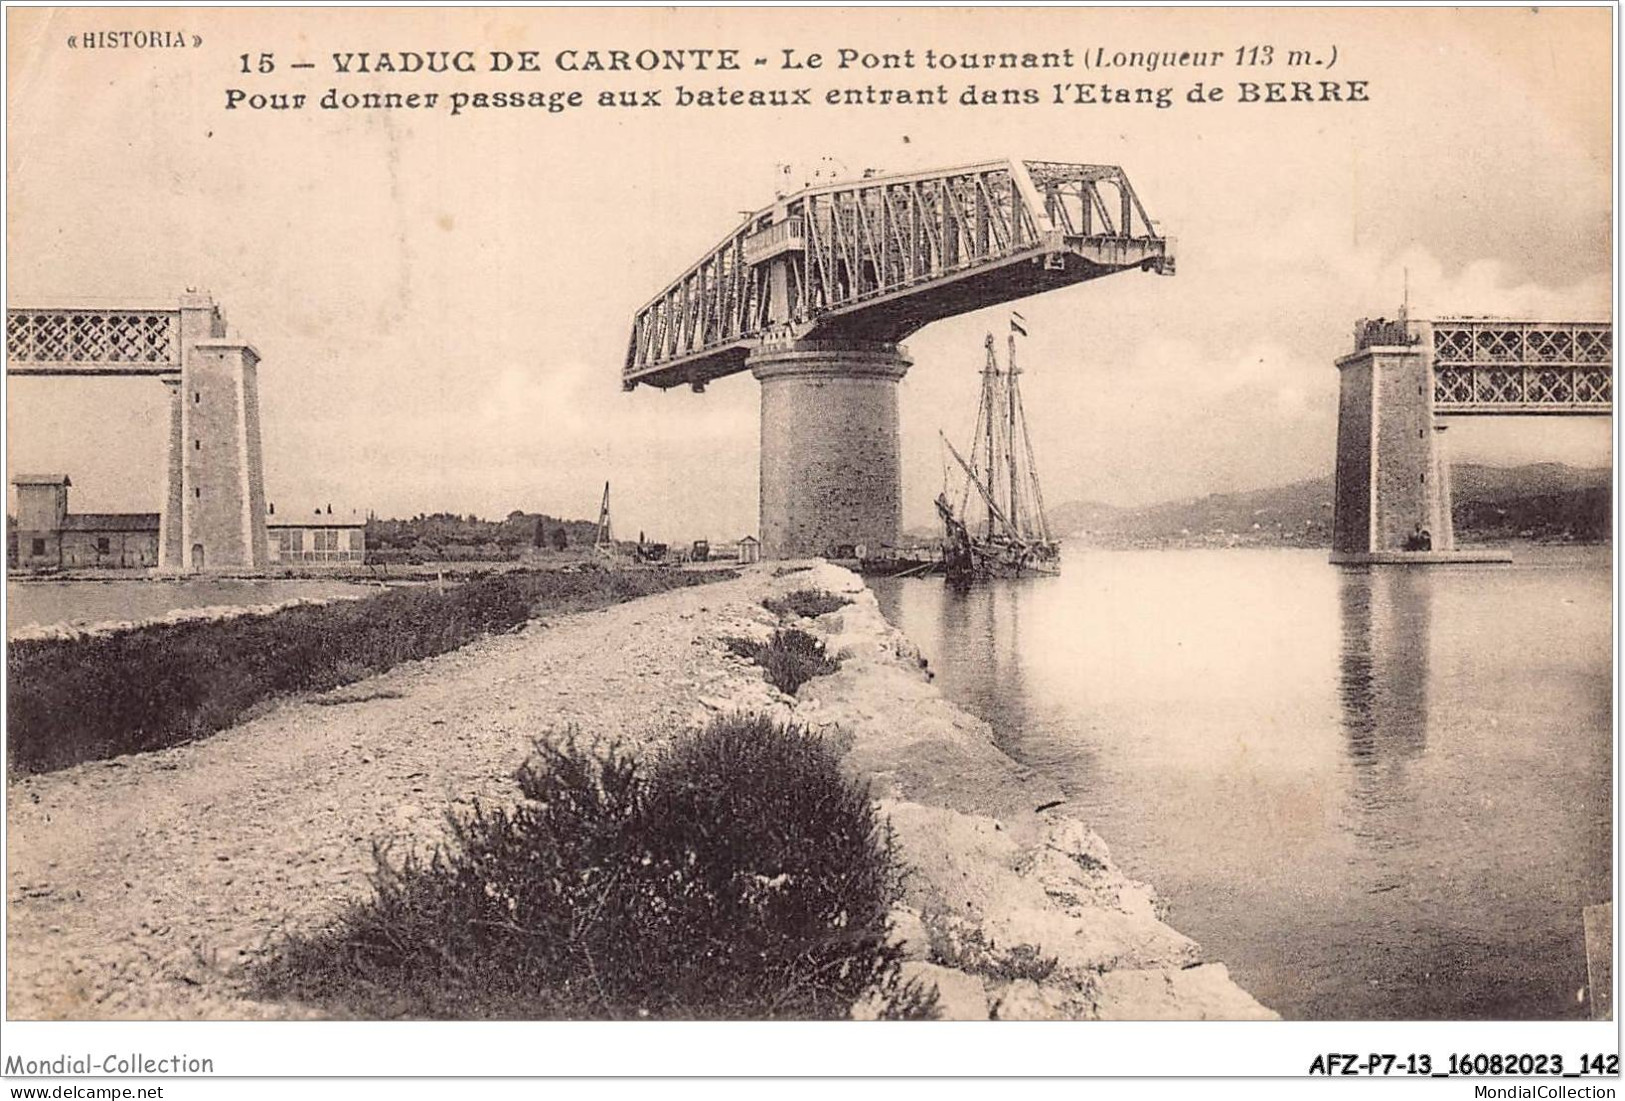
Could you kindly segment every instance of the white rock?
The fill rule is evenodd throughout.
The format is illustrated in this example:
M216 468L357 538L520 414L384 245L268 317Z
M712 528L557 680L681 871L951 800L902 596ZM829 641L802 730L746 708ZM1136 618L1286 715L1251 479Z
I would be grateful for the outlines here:
M993 1020L1040 1021L1065 1020L1071 1017L1063 996L1029 979L1021 979L1006 984L994 994Z
M1277 1020L1280 1016L1259 1003L1231 980L1223 964L1214 963L1182 969L1109 970L1095 979L1096 1015L1103 1020Z
M904 960L924 961L930 956L930 936L919 912L910 907L898 906L889 911L891 930L887 942L902 947Z
M947 967L920 961L908 961L901 965L899 973L904 984L915 982L935 988L938 994L938 1017L942 1020L979 1021L988 1019L989 1007L985 986L979 977Z

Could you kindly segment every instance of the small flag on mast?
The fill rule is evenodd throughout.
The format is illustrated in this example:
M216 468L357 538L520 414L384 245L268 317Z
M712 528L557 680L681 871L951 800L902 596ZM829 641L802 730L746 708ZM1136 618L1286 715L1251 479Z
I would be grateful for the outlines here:
M1012 310L1010 324L1011 330L1023 336L1027 336L1028 334L1024 324L1026 318Z

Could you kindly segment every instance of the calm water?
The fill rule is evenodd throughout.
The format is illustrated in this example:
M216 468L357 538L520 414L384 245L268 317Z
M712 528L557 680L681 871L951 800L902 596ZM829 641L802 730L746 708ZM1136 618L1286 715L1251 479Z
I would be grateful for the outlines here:
M21 627L65 623L82 625L110 621L137 621L162 615L172 610L219 606L248 606L272 604L303 597L325 597L367 593L375 590L338 581L308 580L201 579L169 581L135 581L7 582L7 634Z
M1586 1017L1582 907L1612 898L1610 563L1607 550L1525 548L1515 566L1348 570L1327 565L1324 550L1071 551L1062 578L989 585L957 595L936 578L876 584L884 610L926 653L946 694L1004 729L1009 752L1057 779L1128 872L1155 884L1172 909L1171 922L1229 965L1239 983L1289 1019Z

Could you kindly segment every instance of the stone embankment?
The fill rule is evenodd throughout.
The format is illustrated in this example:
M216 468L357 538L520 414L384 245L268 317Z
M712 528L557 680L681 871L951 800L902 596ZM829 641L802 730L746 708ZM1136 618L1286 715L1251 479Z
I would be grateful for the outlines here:
M883 618L872 594L849 572L821 563L789 574L762 566L731 582L679 590L593 612L529 622L523 629L326 693L292 699L199 744L19 779L8 796L9 1010L13 1018L175 1019L308 1016L305 1007L254 1002L243 981L244 965L271 948L280 930L315 928L366 891L374 845L425 851L441 840L445 814L515 799L512 775L537 739L575 733L651 749L676 730L728 711L763 712L830 732L851 774L867 779L911 871L895 921L910 975L937 986L945 1017L976 1019L1230 1019L1274 1017L1161 919L1153 890L1117 872L1103 841L1054 803L1060 796L996 748L990 727L942 699L910 642ZM766 684L759 669L728 652L730 636L766 637L780 622L760 601L799 588L819 588L851 598L840 610L803 624L843 658L839 673L808 682L793 700Z

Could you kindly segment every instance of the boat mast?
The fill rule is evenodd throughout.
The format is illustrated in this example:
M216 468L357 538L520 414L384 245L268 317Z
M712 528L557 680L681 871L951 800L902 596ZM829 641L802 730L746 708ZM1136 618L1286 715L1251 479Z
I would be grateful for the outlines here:
M1030 433L1026 428L1024 410L1018 395L1017 399L1017 410L1021 421L1023 443L1028 465L1028 480L1031 487L1036 514L1036 529L1039 540L1047 543L1051 541L1051 534L1048 525L1041 487L1037 474Z
M989 512L1000 522L1008 525L1009 521L997 507L990 485L985 485L973 469L972 464L966 462L945 435L941 438L948 451L967 476L967 495L970 488L974 487L986 503Z
M1010 379L1006 386L1009 426L1007 430L1004 454L1011 470L1011 517L1014 522L1011 533L1016 539L1026 539L1027 535L1021 514L1019 491L1016 486L1016 329L1012 325L1009 352L1009 364L1006 369Z
M995 436L995 421L998 406L997 395L998 368L995 354L993 337L990 332L986 338L986 362L983 373L984 377L982 408L978 419L985 421L985 432L987 473L990 489L994 484L997 471L997 456ZM994 534L996 509L992 494L986 494L987 500L986 537L991 540Z

